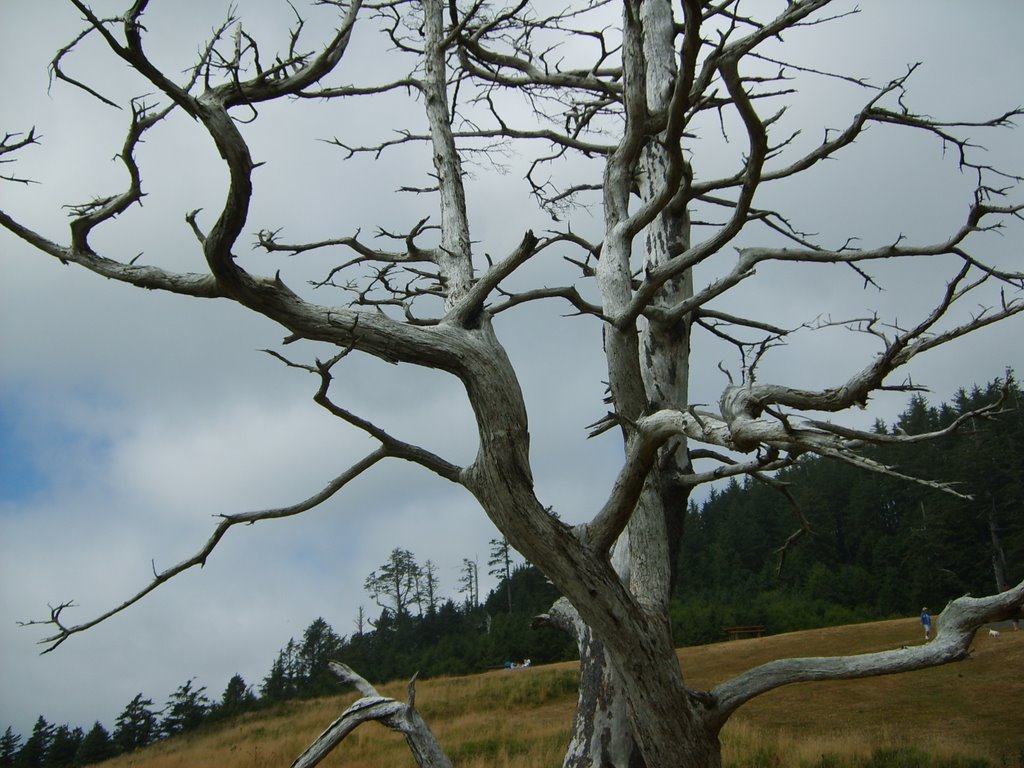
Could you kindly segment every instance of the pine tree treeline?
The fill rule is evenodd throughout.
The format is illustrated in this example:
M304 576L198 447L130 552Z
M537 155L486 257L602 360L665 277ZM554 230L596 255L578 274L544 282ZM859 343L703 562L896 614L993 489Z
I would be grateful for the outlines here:
M341 660L375 683L409 677L418 672L421 677L467 674L505 665L506 660L548 662L571 658L576 648L571 638L552 629L530 629L531 618L547 610L559 595L538 570L526 564L511 569L509 579L503 579L482 604L477 604L469 597L460 605L450 599L427 606L420 613L409 610L416 600L383 601L380 616L348 637L341 637L320 617L307 628L300 640L291 639L278 655L260 689L260 702L269 703L295 698L318 696L338 691L338 683L326 665L331 660ZM508 609L509 594L514 596L512 613Z
M815 457L804 457L766 483L733 481L712 493L702 505L691 504L678 565L679 594L673 599L672 620L678 646L722 640L724 627L758 624L780 632L916 614L924 604L937 612L951 597L1000 591L1024 578L1024 415L1021 387L1008 371L1006 378L955 393L952 403L935 406L916 394L894 424L875 423L876 432L918 434L942 430L963 415L1004 397L1001 413L968 423L948 437L919 444L870 448L865 455L905 475L956 484L957 490L973 497L968 501L918 484ZM420 676L469 674L528 659L541 664L575 657L575 643L554 629L530 629L531 619L549 608L559 594L540 572L528 564L513 564L514 552L502 538L490 541L489 574L500 577L497 586L481 602L477 561L464 558L458 582L462 603L439 599L434 564L419 565L410 551L396 547L386 562L372 572L363 585L382 611L374 621L360 608L353 635L342 637L321 617L280 650L257 693L236 673L217 702L190 678L173 693L161 710L139 692L119 715L112 733L97 721L90 730L52 725L41 715L26 740L8 727L0 739L0 768L60 768L89 765L210 723L288 700L334 694L340 687L327 665L341 659L374 683ZM784 544L800 529L804 531L789 547Z
M576 646L566 635L551 629L530 629L530 618L546 610L559 595L535 568L521 563L481 604L473 591L462 604L436 600L434 586L420 596L411 591L409 601L382 607L380 617L346 638L339 636L323 617L313 620L298 641L292 638L278 654L257 695L238 673L230 679L219 701L212 702L192 678L173 691L162 709L156 709L152 700L139 693L124 707L111 733L97 721L88 733L66 725L55 727L40 716L27 740L8 728L0 740L0 768L69 768L94 764L120 754L133 752L157 741L188 732L207 724L289 700L339 693L342 688L327 666L330 660L342 660L360 671L363 676L378 683L419 673L421 677L478 672L503 665L506 660L548 662L570 658ZM401 558L426 580L429 569L417 566L411 555L403 550ZM508 610L509 595L514 596L513 611Z
M967 423L952 435L915 445L897 444L868 450L869 457L905 475L949 483L973 500L965 500L924 486L817 457L804 457L794 466L775 475L793 500L771 485L752 481L731 483L711 495L702 506L691 505L679 564L682 593L675 601L672 620L679 645L721 640L723 627L764 624L772 633L915 614L925 605L937 612L951 599L968 593L979 595L1001 591L1024 578L1024 415L1019 384L1009 372L1006 378L956 393L952 402L933 407L924 396L915 395L893 425L875 423L875 432L915 435L944 429L964 414L998 400L1006 390L1001 414ZM801 527L800 514L806 519L806 530L788 549L782 546Z

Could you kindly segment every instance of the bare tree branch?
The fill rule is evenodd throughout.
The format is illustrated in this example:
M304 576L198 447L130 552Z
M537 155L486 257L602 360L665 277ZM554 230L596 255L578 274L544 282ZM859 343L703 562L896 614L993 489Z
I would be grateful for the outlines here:
M207 559L230 528L240 524L252 524L259 521L293 516L309 510L329 499L351 481L388 455L386 449L378 448L331 481L325 488L305 500L290 506L221 516L221 521L203 547L189 558L158 573L154 569L154 577L151 582L134 595L115 607L89 621L74 626L65 626L60 619L61 610L72 605L69 601L51 611L50 619L19 622L22 626L40 625L51 625L57 628L56 633L38 640L39 644L47 646L41 653L46 654L57 648L73 635L87 630L123 611L143 598L162 584L192 567L205 565Z
M292 764L292 768L311 768L318 764L356 728L365 722L376 721L403 734L419 768L451 768L451 763L427 725L415 708L415 674L408 684L409 702L404 704L393 699L381 696L373 686L347 666L339 662L330 662L329 667L343 681L354 685L364 696L355 702L318 737Z
M26 133L6 133L0 140L0 156L15 152L27 146L40 143L34 126ZM36 183L33 180L12 175L0 174L0 180L26 184ZM12 163L12 158L0 159L0 164Z
M987 623L1020 617L1024 608L1024 581L1012 589L995 596L982 598L962 597L950 602L937 619L939 629L935 639L926 645L854 656L836 657L784 659L772 661L744 673L710 691L714 705L708 713L708 725L716 731L736 709L751 698L784 685L799 682L863 678L922 669L968 658L971 641L977 630Z

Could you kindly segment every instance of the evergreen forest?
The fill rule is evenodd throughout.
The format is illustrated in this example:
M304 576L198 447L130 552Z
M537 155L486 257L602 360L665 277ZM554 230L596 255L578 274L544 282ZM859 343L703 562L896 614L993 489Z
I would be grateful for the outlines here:
M945 436L913 445L903 443L866 449L866 456L894 474L882 474L821 457L805 456L773 476L722 485L701 503L691 502L677 568L677 591L672 610L673 629L679 646L725 640L724 627L762 624L772 633L913 615L926 605L937 615L948 600L964 594L991 594L1024 579L1024 416L1021 387L1009 370L1004 378L956 392L951 402L936 405L916 393L894 424L875 423L877 434L925 434L958 427ZM0 768L59 768L91 764L256 708L338 692L327 661L342 660L374 683L400 678L466 674L526 663L544 663L574 658L575 646L570 637L532 621L559 596L549 582L501 539L492 539L488 569L498 586L481 599L477 562L465 559L458 587L459 601L443 597L433 563L418 564L412 552L399 548L363 584L380 613L372 619L360 611L353 634L342 637L321 617L281 649L263 680L255 688L236 673L217 699L190 678L172 693L161 708L140 692L127 704L110 731L98 721L89 729L49 723L42 715L25 738L8 727L0 738ZM896 475L950 484L955 494ZM982 419L961 417L995 403Z
M1024 579L1024 417L1019 384L1009 371L1005 378L956 392L952 402L932 406L922 394L915 394L894 425L875 423L875 432L919 435L947 429L964 415L996 402L1001 405L985 418L966 420L950 435L913 445L897 444L866 449L868 457L900 474L949 484L959 495L819 457L807 457L764 481L733 482L713 492L701 506L692 505L678 565L679 574L672 616L677 644L690 645L722 639L722 627L761 624L774 633L917 614L925 607L938 614L949 600L966 594L981 595L1002 591Z

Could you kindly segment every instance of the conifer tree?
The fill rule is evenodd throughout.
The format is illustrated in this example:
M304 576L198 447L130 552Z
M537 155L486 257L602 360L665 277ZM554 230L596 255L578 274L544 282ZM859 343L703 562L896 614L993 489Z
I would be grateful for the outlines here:
M0 768L13 768L22 740L20 735L15 733L12 727L8 726L0 740Z
M268 675L264 678L261 688L261 697L268 701L281 701L293 697L297 694L300 675L298 655L299 647L292 637L275 660Z
M53 729L43 716L39 716L34 726L31 734L19 752L15 761L16 768L43 768L45 758L53 737Z
M488 573L496 578L504 585L507 599L508 613L513 613L511 575L512 577L512 555L513 551L508 541L505 537L490 539L490 556L488 560L489 569Z
M74 766L77 753L85 735L80 727L71 728L68 724L64 724L54 729L52 738L43 761L44 768L70 768Z
M97 720L90 731L86 733L79 746L75 759L75 765L84 766L104 761L116 755L117 749L111 736L104 726Z
M358 637L364 634L367 621L366 620L365 609L361 604L357 610L357 615L353 622L355 629L355 636Z
M246 684L242 676L236 673L229 681L222 695L221 701L214 707L214 712L217 717L230 717L251 709L257 702L257 697L253 694L251 687Z
M424 613L424 604L426 608L426 613L431 614L435 611L439 600L437 594L438 586L437 565L429 558L419 572L417 582L417 599L421 615Z
M410 606L416 601L417 583L421 576L422 571L411 551L401 548L394 548L391 553L388 561L370 573L364 582L364 587L382 609L393 611L396 616L408 616Z
M322 617L317 617L304 632L302 643L298 650L298 661L301 672L301 679L298 684L301 693L307 695L318 695L334 691L336 687L336 682L328 667L329 662L336 659L342 644L342 640Z
M138 693L117 718L113 735L113 739L119 752L130 752L146 746L154 741L159 735L157 713L152 709L153 703L151 699L143 698L143 693Z
M468 558L463 558L459 581L459 593L465 596L465 605L470 611L479 605L479 582L478 565L476 561Z
M170 737L194 729L200 725L210 707L210 701L205 695L206 687L192 688L193 679L189 679L171 694L164 710L164 715L160 723L160 730L164 735Z

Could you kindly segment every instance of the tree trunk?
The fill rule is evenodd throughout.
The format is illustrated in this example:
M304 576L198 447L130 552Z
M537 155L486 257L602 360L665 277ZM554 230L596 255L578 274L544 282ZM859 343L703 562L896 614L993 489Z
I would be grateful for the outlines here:
M1004 592L1010 587L1006 575L1007 567L1005 553L998 532L998 524L994 500L989 493L988 525L992 546L992 562L997 592Z
M677 438L660 450L656 468L651 472L628 527L616 545L616 570L651 620L664 644L674 649L667 615L689 490L678 481L690 468L685 442ZM609 376L617 412L632 421L646 411L667 408L685 410L688 406L689 320L661 323L641 318L638 331L606 328L605 339ZM637 747L625 700L629 686L602 644L585 627L576 632L581 658L581 686L572 743L565 765L582 765L575 757L588 747L601 756L600 764L628 768L645 764ZM676 75L673 20L669 2L645 2L631 22L628 8L624 25L633 31L633 51L640 52L647 66L632 62L642 75L647 112L667 111ZM660 702L664 710L652 716L684 720L671 765L715 766L721 763L717 738L705 732L691 704L673 653L668 676L677 682L676 701ZM689 216L685 205L668 205L644 230L646 268L666 263L689 247ZM670 163L663 142L649 141L639 156L638 171L640 200L647 204L662 194ZM618 251L607 246L602 257L611 267L618 256L620 268L607 271L602 293L606 307L619 308L630 295L629 270L631 243L623 240ZM694 294L690 272L665 284L657 302L668 307ZM620 196L610 208L625 211L621 198L623 178L606 177L606 197ZM667 765L647 751L647 765Z
M578 700L570 740L563 763L563 768L639 768L645 764L632 737L620 682L602 644L580 618L578 612L563 598L557 601L545 619L554 626L572 635L577 643L581 661Z
M464 471L462 480L509 542L530 561L539 567L578 611L581 619L601 641L619 683L614 689L621 692L630 729L649 766L679 766L683 768L714 768L721 763L716 733L707 729L700 699L684 688L678 661L664 613L645 610L628 590L608 559L598 557L566 526L547 512L535 496L528 458L529 444L525 409L515 373L484 316L481 327L461 338L469 342L459 357L465 363L458 373L463 378L475 410L480 431L480 446L475 462ZM607 666L601 655L595 654L602 667ZM631 370L638 371L634 356Z

